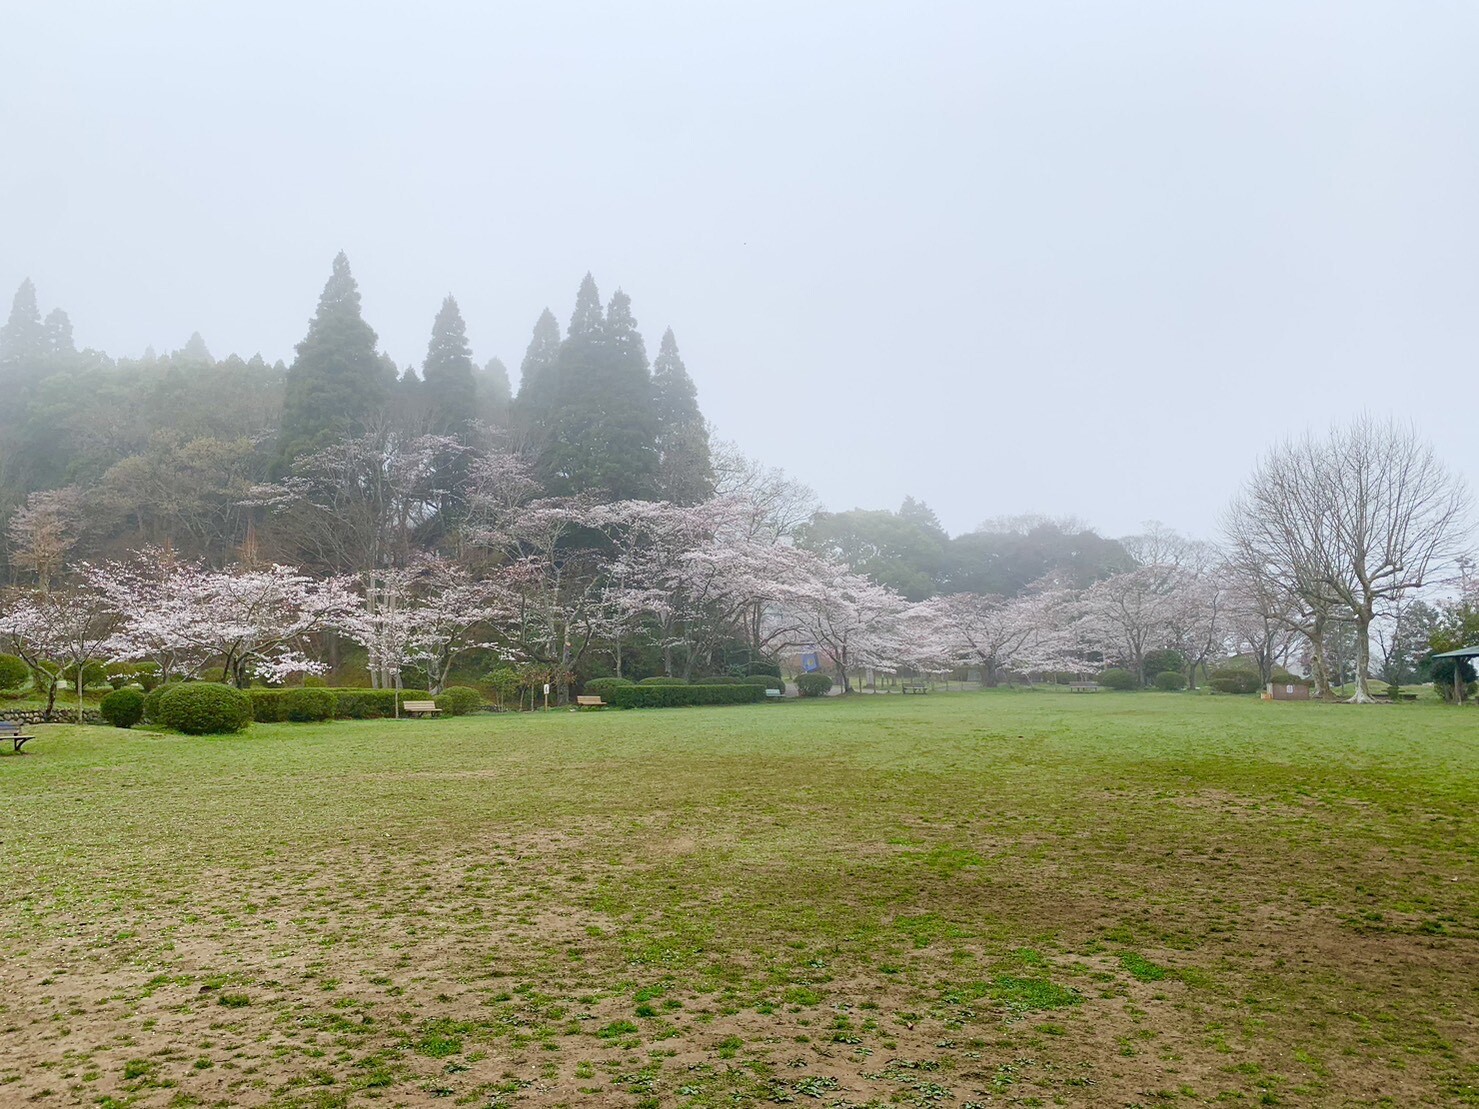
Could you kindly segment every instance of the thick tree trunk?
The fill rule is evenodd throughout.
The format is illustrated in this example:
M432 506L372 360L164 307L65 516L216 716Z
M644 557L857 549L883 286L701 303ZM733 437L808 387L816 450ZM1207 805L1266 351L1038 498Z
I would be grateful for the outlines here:
M1311 659L1315 689L1314 696L1319 699L1332 699L1333 695L1326 658L1324 636L1325 618L1322 616L1315 619L1310 636L1311 642Z
M1370 627L1373 617L1370 605L1356 612L1355 657L1355 671L1356 693L1349 699L1350 703L1372 703L1369 687Z

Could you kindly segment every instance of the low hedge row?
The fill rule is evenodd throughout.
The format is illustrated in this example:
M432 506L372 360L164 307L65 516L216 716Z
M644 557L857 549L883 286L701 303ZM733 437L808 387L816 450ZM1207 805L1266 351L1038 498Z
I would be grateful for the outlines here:
M247 693L252 703L254 720L263 723L323 721L333 719L380 719L394 716L397 692L393 690L354 688L322 688L307 687L300 689L250 689ZM427 690L399 690L400 701L433 699Z
M639 685L612 688L603 695L610 705L620 708L645 708L754 703L765 700L765 687L758 685Z

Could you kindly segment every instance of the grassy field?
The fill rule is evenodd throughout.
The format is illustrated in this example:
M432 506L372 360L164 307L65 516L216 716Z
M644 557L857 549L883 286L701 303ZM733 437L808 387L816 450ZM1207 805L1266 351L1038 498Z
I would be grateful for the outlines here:
M1479 1104L1479 712L1431 704L1359 707L1209 697L1001 692L639 712L270 726L222 739L50 726L23 756L0 756L0 1105L274 1105L866 1105Z

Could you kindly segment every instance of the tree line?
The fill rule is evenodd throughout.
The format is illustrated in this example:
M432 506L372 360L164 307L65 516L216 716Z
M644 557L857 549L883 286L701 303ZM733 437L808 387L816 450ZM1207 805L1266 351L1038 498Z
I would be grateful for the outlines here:
M1467 638L1475 599L1464 574L1468 491L1411 432L1372 420L1272 449L1258 465L1215 542L1191 540L1158 527L1116 541L1076 522L1030 517L993 521L951 538L925 503L908 498L898 511L823 512L806 486L711 439L671 329L651 364L628 297L620 289L604 304L587 274L564 332L548 309L537 320L514 393L501 362L474 363L455 298L437 312L423 365L399 370L378 350L346 258L339 255L292 364L212 357L198 334L174 354L119 361L75 348L65 313L41 315L32 286L23 283L0 337L0 381L16 401L4 409L0 480L8 505L6 633L23 659L147 661L166 675L274 682L348 666L376 687L398 686L409 669L434 690L456 669L521 671L569 691L588 677L665 675L686 678L774 666L782 655L818 650L845 690L877 673L974 670L986 685L1023 677L1123 671L1139 686L1170 670L1194 686L1220 663L1237 659L1263 683L1288 666L1310 675L1320 696L1349 675L1358 700L1370 699L1372 673L1407 681L1430 645ZM1439 599L1433 588L1458 581L1458 595Z

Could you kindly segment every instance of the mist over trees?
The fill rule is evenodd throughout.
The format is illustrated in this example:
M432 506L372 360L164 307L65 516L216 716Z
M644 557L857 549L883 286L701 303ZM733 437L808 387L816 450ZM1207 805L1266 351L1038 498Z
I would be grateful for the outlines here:
M774 673L781 658L817 650L844 692L880 673L968 671L983 683L1100 674L1126 686L1245 688L1294 671L1309 674L1318 696L1348 682L1367 701L1376 677L1393 686L1421 675L1467 679L1471 670L1427 666L1429 651L1475 638L1479 595L1465 562L1470 527L1468 490L1410 430L1368 419L1268 451L1229 510L1220 543L1187 538L1157 524L1115 540L1074 519L1003 517L952 537L925 502L909 497L896 509L823 510L805 484L712 439L673 329L665 328L651 362L630 296L618 288L605 303L592 274L580 281L566 328L547 307L536 317L515 390L502 360L474 354L457 300L448 293L431 320L422 364L400 369L379 348L346 256L338 255L291 364L213 354L198 331L173 353L123 360L76 347L66 312L43 309L29 280L18 289L0 336L0 492L10 638L22 658L145 660L180 678L214 671L241 685L325 671L353 673L376 687L402 686L408 670L434 691L463 673L525 688L549 681L561 701L589 678ZM43 615L64 603L87 619L49 639Z

